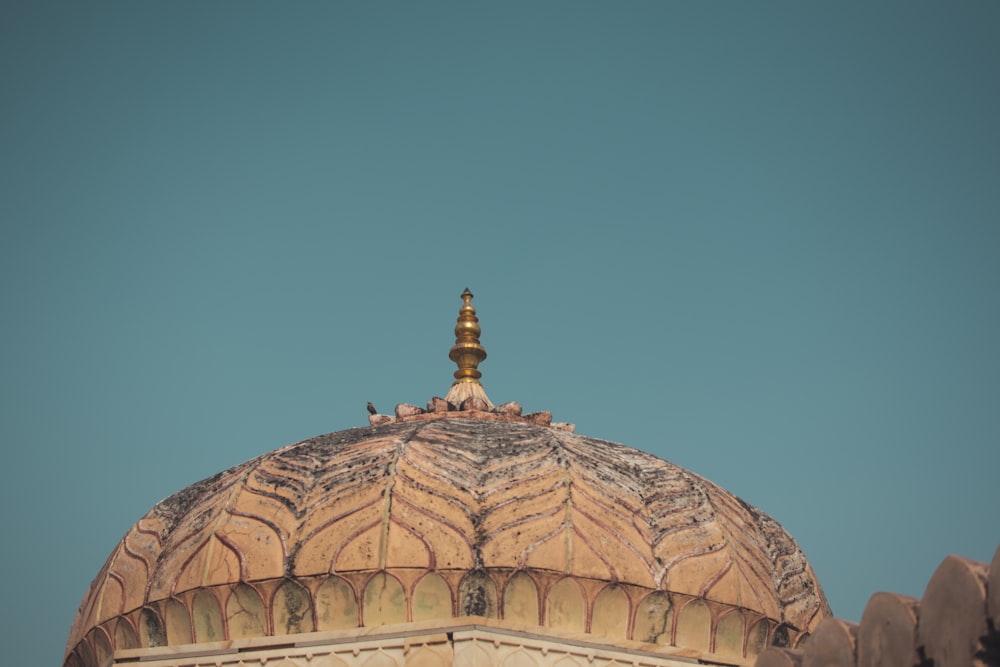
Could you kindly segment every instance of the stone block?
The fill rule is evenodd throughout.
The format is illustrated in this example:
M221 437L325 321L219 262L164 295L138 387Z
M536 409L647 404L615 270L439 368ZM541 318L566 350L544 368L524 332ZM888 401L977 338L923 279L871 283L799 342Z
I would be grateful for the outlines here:
M485 412L490 409L490 405L483 399L477 396L471 396L462 401L460 408L463 411L480 411Z
M912 667L920 662L916 649L916 629L919 607L919 601L913 598L893 593L879 592L871 597L865 608L858 631L857 644L858 667Z
M415 405L409 404L401 403L396 405L395 412L396 419L404 419L402 418L423 414L425 410Z
M952 555L947 557L936 570L928 584L921 602L917 632L918 646L923 646L925 658L933 661L934 667L980 667L986 664L979 655L982 648L980 640L987 632L986 617L986 586L988 569L985 564Z
M809 638L804 649L802 667L853 667L856 663L856 639L859 625L830 617L823 620Z
M551 412L545 411L541 412L531 413L525 416L526 419L532 423L543 426L550 426L552 418Z
M427 412L438 413L444 413L453 409L450 403L443 398L434 396L429 402L427 406Z
M507 402L495 408L495 413L513 416L520 416L522 413L522 406L516 402Z

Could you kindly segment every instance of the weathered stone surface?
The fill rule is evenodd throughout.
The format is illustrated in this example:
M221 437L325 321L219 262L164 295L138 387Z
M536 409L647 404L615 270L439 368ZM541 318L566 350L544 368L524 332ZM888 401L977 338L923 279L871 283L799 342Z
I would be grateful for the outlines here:
M913 598L892 593L880 592L874 594L866 605L858 631L857 644L857 667L912 667L920 662L916 647L916 630L919 601Z
M822 621L808 639L804 648L802 667L854 667L856 660L855 648L858 628L857 624L851 623L830 617Z
M537 412L526 415L525 418L532 423L543 426L550 426L552 418L551 412L541 411L542 412Z
M811 631L830 610L798 545L773 520L706 480L658 458L624 446L486 413L466 412L459 418L428 414L397 422L384 414L385 425L330 434L279 449L193 485L155 506L124 538L92 585L71 631L68 656L97 625L113 641L133 641L117 630L118 620L147 612L146 632L171 644L191 642L190 627L208 638L231 619L230 632L250 634L264 627L307 632L363 621L365 626L458 613L458 605L531 625L550 623L574 632L586 629L599 597L598 618L620 608L645 617L605 627L604 633L622 633L635 626L666 645L682 630L707 648L720 618L737 610L775 625ZM227 602L242 583L252 586L264 606L261 613L250 591L242 587L234 603ZM727 634L724 643L732 653L740 644ZM621 589L599 596L610 581ZM746 633L767 626L742 624ZM201 625L189 621L198 611Z
M395 420L392 416L379 414L375 414L373 415L369 415L369 422L371 426L378 426L391 423L395 421Z
M570 423L556 422L551 422L551 428L562 431L569 432L571 433L575 431L575 425Z
M925 657L933 661L935 667L962 667L985 665L978 653L983 649L980 640L987 633L986 616L986 586L988 571L985 564L952 555L947 557L936 570L928 584L921 602L917 630L918 645L923 647Z
M434 396L429 402L427 408L427 412L440 413L444 413L453 409L450 403L443 398Z
M494 411L500 414L504 414L514 416L520 416L522 413L522 407L519 403L511 401L513 402L508 402L496 407Z
M424 414L425 410L415 405L400 403L395 407L395 415L397 419L401 419L412 416Z
M477 396L470 396L462 401L460 408L463 411L488 411L492 408L487 401Z
M803 652L799 650L774 647L770 647L761 652L755 663L755 667L800 667L803 663Z

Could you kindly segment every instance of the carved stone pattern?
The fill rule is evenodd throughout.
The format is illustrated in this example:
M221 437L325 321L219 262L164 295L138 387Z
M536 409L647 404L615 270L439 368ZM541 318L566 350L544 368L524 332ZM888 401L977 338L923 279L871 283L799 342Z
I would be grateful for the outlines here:
M746 614L745 633L760 619L769 619L769 639L777 630L795 636L813 629L830 609L802 551L775 521L708 481L663 460L625 446L530 424L462 419L438 419L338 432L287 446L199 482L159 503L126 534L98 575L80 606L67 645L67 665L134 641L141 646L162 634L166 644L174 644L169 627L183 627L182 613L195 614L195 605L212 606L202 592L211 591L219 607L217 629L208 613L200 631L194 621L187 641L231 637L233 618L242 618L239 631L279 634L316 628L316 592L329 575L340 576L358 600L358 624L369 624L364 588L377 573L391 576L402 592L404 621L413 620L415 587L429 571L441 576L451 597L449 615L469 615L459 607L462 577L474 571L493 583L497 616L505 616L504 589L514 573L529 571L539 591L539 624L548 623L547 597L560 578L570 574L580 589L580 627L590 633L595 601L608 582L622 586L631 615L623 631L631 634L640 601L652 590L670 591L677 619L681 602L694 598L708 602L712 627L732 608ZM238 582L254 585L264 618L229 615L229 598ZM486 597L469 604L488 606ZM292 580L299 588L281 587Z

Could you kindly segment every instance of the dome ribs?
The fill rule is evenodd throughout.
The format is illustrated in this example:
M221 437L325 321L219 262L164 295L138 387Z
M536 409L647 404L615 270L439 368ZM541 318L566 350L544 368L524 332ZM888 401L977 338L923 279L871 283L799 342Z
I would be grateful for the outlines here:
M310 513L329 501L351 496L357 489L380 485L388 464L386 448L395 448L398 438L390 436L369 441L358 447L326 451L326 458L319 457L316 447L318 439L304 442L297 446L280 452L274 464L259 471L254 480L262 486L253 486L254 492L275 498L284 503L300 523ZM406 430L412 432L412 427Z
M638 543L623 532L611 527L607 519L616 518L610 510L599 518L597 514L588 512L579 501L574 507L575 513L579 515L578 523L585 521L601 531L593 538L586 537L591 531L584 532L575 527L577 533L608 566L608 570L614 574L614 581L618 581L623 576L627 576L628 580L639 581L647 580L646 583L651 586L655 575L648 543L644 541ZM618 565L614 566L601 555L610 552L616 552ZM638 567L618 551L622 548L626 549L642 567ZM584 495L578 488L576 494ZM595 506L601 507L599 503L594 502ZM647 553L643 553L642 548L647 549Z
M471 550L474 544L463 533L465 532L462 526L444 516L432 512L410 500L402 497L398 497L398 502L405 505L410 510L416 514L420 515L429 519L437 524L448 528L455 533L459 540L467 546ZM421 533L427 531L418 531L417 526L413 526L411 522L406 522L407 527L424 537ZM396 520L403 524L403 522L394 518ZM432 529L436 526L429 526Z
M703 494L695 486L691 479L674 466L663 469L641 469L641 475L645 491L642 495L645 501L646 511L645 515L651 532L653 544L661 544L666 536L679 530L703 524L711 519L711 510L707 505Z
M538 580L540 603L555 582L568 575L583 589L585 602L609 584L626 592L633 615L639 600L651 593L706 601L711 610L733 608L775 626L811 629L830 610L802 552L776 522L719 487L677 466L626 446L525 422L436 416L325 435L287 446L212 476L162 501L132 527L109 558L83 600L70 633L67 656L84 651L97 630L107 629L114 645L120 624L134 624L139 610L190 609L195 591L204 590L223 601L240 582L252 584L264 596L288 579L314 592L331 573L341 575L358 595L377 573L401 582L406 596L430 573L453 588L474 572L496 585L498 612L504 619L505 585L516 575Z
M454 439L446 423L426 423L413 434L401 451L395 470L394 501L390 509L391 520L423 541L429 554L429 568L443 567L447 569L471 568L476 560L474 542L475 495L470 490L474 481L469 474L476 469L476 452L449 444ZM388 544L398 551L403 550L405 545L391 539Z
M378 552L378 569L384 570L388 559L388 541L392 509L393 492L397 479L396 472L399 461L408 443L412 438L415 432L411 431L406 437L397 442L391 461L388 465L386 472L387 481L383 494Z
M708 501L714 509L717 522L723 533L730 559L739 576L734 583L735 590L731 592L732 598L719 590L714 598L729 602L733 598L741 606L748 606L749 601L744 599L744 595L751 594L755 603L760 608L778 615L781 609L770 609L762 592L771 589L773 578L773 565L761 558L763 540L756 526L757 522L749 505L726 493L706 480L699 478L702 487L711 487L713 493L707 494Z
M295 544L289 552L286 570L299 576L336 571L345 551L360 549L359 556L368 549L363 543L349 544L364 536L372 523L381 525L389 485L394 479L393 466L404 441L412 436L416 429L412 426L357 430L375 432L349 446L338 448L326 447L326 459L322 460L322 472L312 489L312 494L301 503L303 514L291 528ZM310 456L318 443L329 442L325 437L308 441L304 453ZM378 545L373 545L373 559L378 553Z
M624 576L629 580L652 586L654 574L648 530L642 530L635 521L635 515L643 510L642 504L628 501L628 492L638 490L635 480L633 464L624 469L615 468L605 448L594 448L592 453L574 446L579 440L579 436L553 432L552 437L560 442L565 453L569 498L573 514L574 530L581 540L605 565L612 581L617 581ZM618 485L618 476L623 478Z
M121 576L126 595L125 608L129 610L140 607L145 601L149 585L152 566L152 562L149 556L141 552L141 547L134 548L129 544L130 540L135 540L138 535L135 531L130 531L122 541L122 550L133 560L142 564L142 572L125 567L118 566L122 571Z
M781 604L783 619L801 629L811 627L817 609L824 615L831 615L831 611L818 582L804 554L789 534L772 518L760 512L757 519L761 534L767 546L767 552L773 564L773 583Z
M196 483L170 496L154 506L147 516L161 520L161 539L172 538L180 523L190 519L195 507L216 499L220 494L243 478L248 470L253 468L265 457L262 456Z
M259 522L268 528L273 532L282 552L282 560L284 561L288 553L288 535L273 521L266 517L259 514L245 513L235 509L228 510L230 515L237 518L237 522L241 518Z
M164 542L164 547L158 556L155 570L150 582L148 597L158 598L165 595L172 595L183 572L204 547L212 542L217 528L227 515L225 509L237 495L246 479L265 457L259 457L243 465L235 467L219 476L211 478L210 491L199 497L183 496L184 491L170 498L183 500L186 511L182 516L177 516L172 531ZM154 512L168 501L164 502L153 508ZM203 488L203 483L197 483L196 487Z
M565 491L559 494L563 499L565 510L563 522L563 528L565 539L565 560L564 571L568 573L574 571L574 558L575 546L573 538L574 534L573 523L574 516L573 497L573 479L570 473L565 449L560 441L549 433L549 440L558 444L556 464L559 468L563 482L562 487Z
M387 529L384 534L385 563L381 569L415 568L433 570L437 569L437 560L435 550L425 537L408 524L390 516ZM423 554L419 554L415 548L414 539L418 545L423 546ZM400 533L393 528L397 528L405 532Z
M297 547L289 557L289 570L298 576L343 570L338 564L348 555L343 567L351 568L352 558L363 558L370 562L379 558L383 533L388 531L387 503L391 501L389 484L394 481L393 465L402 444L395 438L366 443L358 449L368 450L363 458L365 474L381 471L370 484L361 486L356 493L339 493L314 504L299 526ZM371 529L381 525L377 535L365 536Z
M516 444L521 454L504 455L502 446L484 472L479 495L479 530L484 552L499 553L493 544L500 539L511 539L510 531L532 521L552 516L562 506L555 500L564 483L562 470L553 463L558 456L558 448L545 439L536 437L529 440L522 440ZM514 564L517 560L513 553L522 551L530 542L520 538L523 532L514 530L513 539L521 546L509 545L510 554L503 562Z
M381 525L381 520L377 519L368 523L361 525L352 531L344 535L338 544L331 545L333 549L333 555L323 560L329 561L328 571L332 574L336 574L363 569L362 567L350 567L350 560L342 567L337 567L342 559L342 555L350 549L359 546L355 543L363 536ZM306 576L316 568L300 568L292 570L292 576ZM375 550L370 543L361 547L367 546L367 556L369 562L374 556ZM299 569L303 574L299 575Z

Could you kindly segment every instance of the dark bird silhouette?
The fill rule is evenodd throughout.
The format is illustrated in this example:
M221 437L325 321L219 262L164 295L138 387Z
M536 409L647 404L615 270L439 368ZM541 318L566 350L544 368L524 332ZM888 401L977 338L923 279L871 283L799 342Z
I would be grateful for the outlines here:
M373 415L377 414L377 410L376 409L371 402L367 402L367 409L369 413Z

